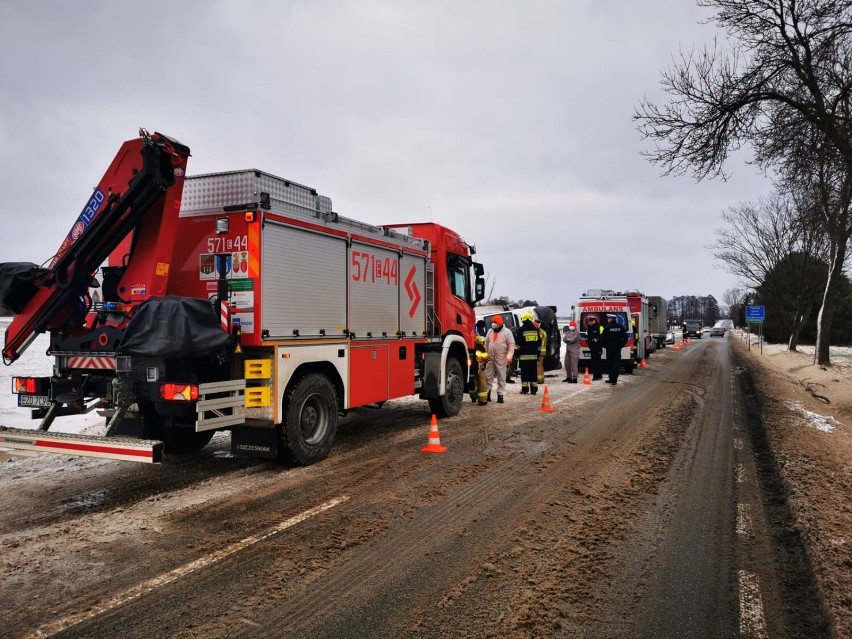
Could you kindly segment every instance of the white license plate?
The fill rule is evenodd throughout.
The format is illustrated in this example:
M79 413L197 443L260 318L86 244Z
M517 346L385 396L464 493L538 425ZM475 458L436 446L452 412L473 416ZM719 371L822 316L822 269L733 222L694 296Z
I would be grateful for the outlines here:
M22 407L50 407L51 402L48 396L20 395L18 397L18 405Z

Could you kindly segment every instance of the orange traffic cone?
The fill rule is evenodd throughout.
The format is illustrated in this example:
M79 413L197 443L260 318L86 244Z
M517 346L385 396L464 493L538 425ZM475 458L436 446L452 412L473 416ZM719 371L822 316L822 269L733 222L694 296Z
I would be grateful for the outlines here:
M547 388L546 384L544 388L544 393L541 406L539 410L542 412L553 412L553 409L550 403L548 386Z
M592 385L589 374L588 367L586 367L585 370L583 385Z
M420 452L442 453L447 451L447 447L441 445L436 416L432 414L428 443Z
M645 358L642 358L640 362L640 364L639 368L642 369L647 369L647 366Z

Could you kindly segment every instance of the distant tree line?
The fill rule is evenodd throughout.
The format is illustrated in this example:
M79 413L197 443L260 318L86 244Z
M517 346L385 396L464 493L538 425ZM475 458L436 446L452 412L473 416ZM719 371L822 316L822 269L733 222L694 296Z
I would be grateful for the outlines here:
M683 53L662 75L661 86L671 99L663 104L642 100L634 116L643 135L654 147L645 154L667 174L692 173L697 180L725 176L723 168L730 153L746 145L753 150L756 165L774 176L774 193L763 201L741 204L726 211L723 218L728 226L716 232L715 256L736 277L742 287L725 294L736 322L743 323L742 308L751 302L766 306L765 337L787 342L793 351L800 340L815 339L817 362L830 365L829 344L850 343L848 305L849 280L844 273L852 234L852 4L849 0L699 0L697 5L714 10L713 20L723 35L709 46Z
M680 326L688 319L698 319L705 325L711 326L721 319L725 319L718 303L713 295L701 296L683 295L674 297L667 302L667 318L670 326Z

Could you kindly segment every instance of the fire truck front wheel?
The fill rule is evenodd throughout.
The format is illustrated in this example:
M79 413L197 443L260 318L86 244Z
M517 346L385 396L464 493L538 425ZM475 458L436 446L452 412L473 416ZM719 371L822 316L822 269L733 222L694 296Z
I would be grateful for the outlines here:
M328 455L335 437L338 419L338 407L334 386L326 376L319 373L311 373L299 380L287 394L285 404L285 420L281 427L281 448L283 456L288 460L300 465L307 465L320 461Z
M430 410L438 417L448 417L456 415L460 411L464 398L464 382L461 365L457 358L450 358L447 362L447 374L445 394L443 396L429 399Z

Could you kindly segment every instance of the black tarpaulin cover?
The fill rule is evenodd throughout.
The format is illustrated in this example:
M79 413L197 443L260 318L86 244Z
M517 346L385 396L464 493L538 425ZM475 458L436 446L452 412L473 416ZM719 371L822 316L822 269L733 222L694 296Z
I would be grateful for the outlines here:
M153 298L143 303L136 311L128 325L119 347L120 352L140 357L193 358L208 357L227 345L231 337L220 327L218 314L208 300L185 297L167 296L160 298Z
M24 262L13 262L11 263L0 263L0 315L10 315L20 313L39 288L32 283L39 276L47 272L47 269L40 267L36 264Z

